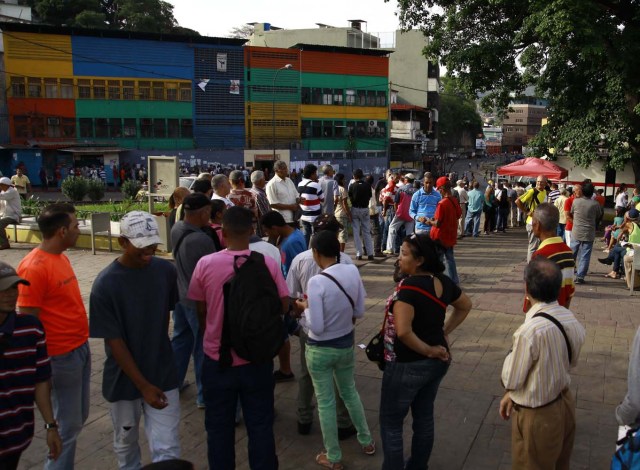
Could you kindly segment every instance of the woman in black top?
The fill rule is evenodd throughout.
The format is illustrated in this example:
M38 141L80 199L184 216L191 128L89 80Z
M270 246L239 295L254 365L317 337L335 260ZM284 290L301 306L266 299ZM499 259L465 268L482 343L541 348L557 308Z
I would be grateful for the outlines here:
M471 301L452 280L443 274L444 268L436 242L432 241L428 234L414 235L404 239L398 260L400 271L409 276L398 283L394 297L390 302L385 328L385 367L382 384L380 414L381 434L384 452L383 470L423 470L427 467L434 440L434 428L433 409L438 387L450 364L448 336L466 317L471 308ZM411 454L405 465L403 450L403 422L410 408L413 413L413 433ZM445 314L448 305L454 306L454 310L445 323Z

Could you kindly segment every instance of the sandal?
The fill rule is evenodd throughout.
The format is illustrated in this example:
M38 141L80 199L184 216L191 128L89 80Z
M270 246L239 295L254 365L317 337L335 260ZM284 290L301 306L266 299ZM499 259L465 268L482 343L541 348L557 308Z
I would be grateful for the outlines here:
M316 456L315 460L317 464L325 468L333 470L343 470L344 466L339 462L332 463L328 459L326 452L321 452Z
M616 279L620 279L620 275L616 273L609 273L604 275L605 278Z
M371 456L375 454L376 450L375 442L373 439L370 444L366 446L362 446L362 450L364 454L369 455Z

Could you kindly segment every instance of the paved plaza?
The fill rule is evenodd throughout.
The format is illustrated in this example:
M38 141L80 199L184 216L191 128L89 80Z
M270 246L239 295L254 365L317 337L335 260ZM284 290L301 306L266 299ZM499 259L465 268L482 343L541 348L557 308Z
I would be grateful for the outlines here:
M506 233L463 239L455 249L462 289L472 298L473 308L467 319L452 335L453 363L440 387L436 403L436 440L429 468L437 470L510 469L510 423L502 422L497 413L501 393L500 374L503 361L511 345L512 334L522 321L522 274L525 262L526 234L522 227ZM596 243L586 284L579 286L571 308L586 327L587 339L580 356L579 366L573 371L572 387L577 403L577 432L572 461L573 469L608 469L617 431L613 409L625 394L629 347L640 321L640 296L630 296L623 281L603 278L608 268L596 262L602 248ZM93 355L91 413L78 442L76 460L78 469L116 469L112 445L112 427L107 404L102 397L101 388L104 349L102 341L90 340ZM299 436L296 429L296 382L277 384L275 434L281 469L318 469L313 458L323 447L317 418L309 436ZM382 321L385 300L394 287L392 279L393 258L358 263L368 296L366 315L356 325L356 344L365 344L378 330ZM182 393L181 447L183 457L193 462L196 469L206 469L206 434L204 428L204 412L195 407L195 384ZM363 350L356 348L356 381L374 436L379 444L378 416L381 372L367 360ZM115 253L73 250L68 253L78 277L84 301L87 305L91 286L97 274L116 257ZM355 438L342 442L343 462L349 470L381 468L381 450L373 457L363 455ZM46 452L40 419L35 439L22 457L20 469L40 469ZM237 469L248 469L245 427L241 423L236 432ZM16 244L0 255L1 259L15 266L34 245ZM294 337L292 352L294 374L299 370L299 347ZM150 461L145 439L141 437L144 464ZM405 430L411 430L408 416ZM352 245L348 245L348 252L353 255ZM186 377L193 381L191 370Z

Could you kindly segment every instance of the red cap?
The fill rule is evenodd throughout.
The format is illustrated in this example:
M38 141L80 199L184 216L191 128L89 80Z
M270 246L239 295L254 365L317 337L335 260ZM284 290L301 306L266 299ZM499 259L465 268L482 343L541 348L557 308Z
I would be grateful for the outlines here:
M443 177L438 178L436 182L436 189L438 189L448 183L449 183L449 179L445 176L441 176Z

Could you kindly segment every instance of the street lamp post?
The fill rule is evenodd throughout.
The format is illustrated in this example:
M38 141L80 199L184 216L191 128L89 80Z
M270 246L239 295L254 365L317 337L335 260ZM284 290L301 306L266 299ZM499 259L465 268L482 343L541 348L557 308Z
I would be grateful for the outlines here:
M272 87L272 137L273 157L274 163L276 159L276 134L275 111L275 86L276 80L280 71L284 69L291 69L293 64L287 64L282 67L276 70L273 80Z

